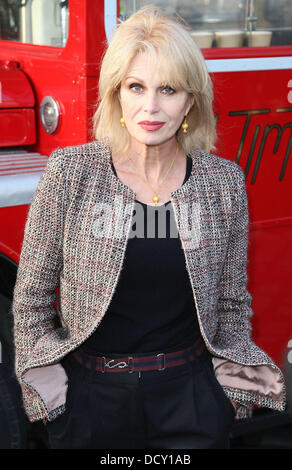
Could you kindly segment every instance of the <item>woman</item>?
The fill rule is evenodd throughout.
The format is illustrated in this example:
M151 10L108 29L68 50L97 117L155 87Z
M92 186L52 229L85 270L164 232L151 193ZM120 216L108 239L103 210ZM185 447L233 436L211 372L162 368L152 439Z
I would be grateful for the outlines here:
M156 7L145 7L119 26L104 56L100 73L99 94L100 98L94 120L96 141L82 146L59 149L52 153L33 199L27 222L14 296L16 373L22 387L25 411L31 421L42 419L46 422L52 448L229 448L229 433L234 420L249 416L253 405L281 410L285 409L285 387L282 373L267 355L253 343L250 336L251 296L246 289L247 277L246 272L248 229L248 210L244 174L239 166L230 161L208 153L215 140L215 121L212 109L212 85L201 53L186 29L180 24L160 14ZM56 299L55 290L60 284L60 302L57 317L53 304Z

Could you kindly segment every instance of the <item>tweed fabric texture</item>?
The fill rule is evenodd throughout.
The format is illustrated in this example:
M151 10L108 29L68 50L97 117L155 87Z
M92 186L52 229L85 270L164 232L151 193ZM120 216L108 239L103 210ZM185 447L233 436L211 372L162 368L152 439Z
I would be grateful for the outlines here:
M15 357L15 372L22 388L23 404L30 421L45 419L52 420L65 411L65 402L51 409L37 390L25 380L25 374L30 370L60 363L61 359L84 342L98 326L109 306L121 272L132 221L136 193L124 184L114 173L111 167L111 152L105 141L100 141L72 147L59 148L51 154L34 196L28 213L13 300ZM244 173L236 163L196 148L191 154L193 162L191 175L185 184L170 195L194 296L194 315L197 309L201 333L207 347L215 358L221 358L248 367L268 365L282 385L279 397L223 386L226 395L242 404L236 418L247 417L252 404L285 410L285 385L282 373L269 356L252 341L250 319L253 313L251 306L252 297L247 290L247 258L249 215ZM58 309L54 305L58 298L55 290L61 288ZM55 317L60 319L61 326L56 326Z

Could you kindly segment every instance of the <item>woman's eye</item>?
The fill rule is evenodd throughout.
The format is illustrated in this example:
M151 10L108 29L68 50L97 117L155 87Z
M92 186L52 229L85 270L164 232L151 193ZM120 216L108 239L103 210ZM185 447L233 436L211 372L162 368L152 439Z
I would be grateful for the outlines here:
M130 85L130 89L134 89L134 91L141 91L142 88L141 85L133 83L133 84Z
M175 90L172 88L168 86L164 87L162 91L166 93L164 94L171 94L175 93Z

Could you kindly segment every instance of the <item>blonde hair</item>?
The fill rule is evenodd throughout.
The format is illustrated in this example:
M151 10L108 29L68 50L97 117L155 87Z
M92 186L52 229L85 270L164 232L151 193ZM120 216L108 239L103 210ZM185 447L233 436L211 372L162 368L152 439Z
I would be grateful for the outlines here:
M178 142L186 154L197 148L202 148L208 151L213 148L216 137L216 122L212 107L213 95L213 86L202 53L185 26L172 18L162 15L159 8L151 5L141 9L124 21L119 24L103 57L99 80L99 97L96 111L93 118L93 132L96 139L105 139L115 152L122 152L127 150L130 140L130 136L126 128L122 128L120 122L122 112L118 97L120 85L128 70L131 60L139 53L147 52L159 66L163 81L168 85L174 88L179 86L194 96L195 101L187 116L187 120L189 127L186 135L180 126L176 136Z

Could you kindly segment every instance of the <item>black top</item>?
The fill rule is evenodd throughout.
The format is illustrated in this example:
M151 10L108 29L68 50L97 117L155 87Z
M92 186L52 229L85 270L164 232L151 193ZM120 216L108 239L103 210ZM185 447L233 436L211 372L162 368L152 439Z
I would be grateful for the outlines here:
M161 351L165 352L186 347L192 344L200 334L193 294L185 263L185 258L174 218L171 200L160 206L152 206L135 200L132 229L128 241L123 265L117 286L107 311L100 324L90 337L83 343L82 349L89 354L112 353L143 353ZM188 155L186 175L183 184L188 180L192 167L192 158ZM115 169L112 163L113 170L117 176Z

